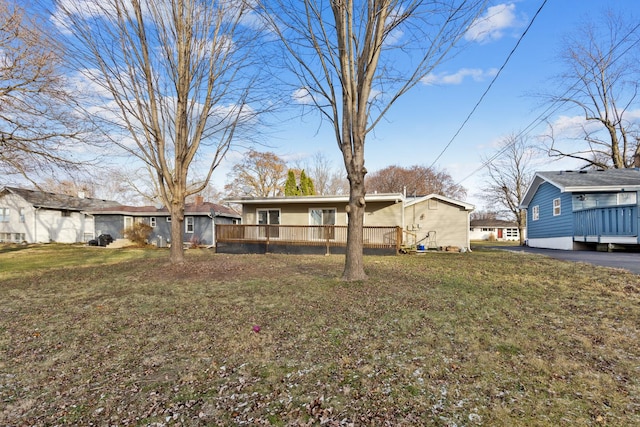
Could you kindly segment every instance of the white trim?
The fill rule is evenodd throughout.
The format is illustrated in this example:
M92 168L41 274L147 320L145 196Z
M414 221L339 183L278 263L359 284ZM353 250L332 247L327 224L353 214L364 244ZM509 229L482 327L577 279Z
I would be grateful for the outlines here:
M227 199L224 203L232 203L246 205L269 204L278 204L282 203L291 204L303 204L316 203L335 204L348 203L349 199L348 195L333 195L329 196L296 196L282 197L254 198L250 197L237 199ZM403 194L397 193L381 193L377 194L374 193L365 195L365 202L376 202L389 201L397 203L404 200Z
M193 234L195 231L195 221L193 216L185 216L185 222L184 220L185 228L185 233L188 234ZM189 231L189 218L191 221L191 231Z
M629 244L638 244L638 237L632 236L601 236L600 239L600 243L608 243Z
M573 250L574 243L572 236L565 236L567 237L544 238L537 238L531 239L530 237L527 241L528 246L532 247L563 250Z
M552 210L553 216L560 216L561 214L561 198L554 198L552 204ZM557 201L557 205L556 203ZM556 211L557 209L557 213Z

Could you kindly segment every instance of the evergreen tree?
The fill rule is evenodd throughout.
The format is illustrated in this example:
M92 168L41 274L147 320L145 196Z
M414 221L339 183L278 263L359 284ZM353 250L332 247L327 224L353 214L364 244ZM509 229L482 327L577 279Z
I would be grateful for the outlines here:
M309 195L308 180L306 174L304 170L302 170L300 174L300 194L304 196Z
M300 189L298 188L294 171L290 169L288 173L287 179L285 183L285 196L299 196L300 194Z

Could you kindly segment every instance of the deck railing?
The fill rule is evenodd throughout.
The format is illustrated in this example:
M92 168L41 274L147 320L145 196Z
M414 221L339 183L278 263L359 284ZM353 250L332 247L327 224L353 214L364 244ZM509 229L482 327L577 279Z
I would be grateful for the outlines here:
M216 224L216 241L223 243L266 243L315 246L346 246L347 236L347 226L308 226L274 225ZM363 231L363 247L368 248L394 248L399 249L402 238L402 228L393 226L387 227L364 226Z
M632 206L617 206L587 209L574 212L574 236L638 236L638 207L634 205Z

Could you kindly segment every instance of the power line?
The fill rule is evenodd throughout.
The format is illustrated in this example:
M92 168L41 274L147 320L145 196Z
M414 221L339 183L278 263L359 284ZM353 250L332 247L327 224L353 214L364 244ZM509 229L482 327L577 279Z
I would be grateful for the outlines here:
M517 42L486 89L450 140L444 148L428 168L432 168L452 144L478 108L494 84L518 48L523 39L546 4L548 0L544 0L536 12L523 33L522 33Z
M486 167L505 152L521 137L527 134L540 123L546 120L562 106L566 101L568 94L574 90L587 74L591 72L602 63L605 57L609 57L614 52L633 34L640 28L640 22L628 32L619 42L612 46L607 55L601 57L599 61L587 70L559 97L559 100L552 103L540 114L521 131L517 134L512 142L507 144L473 171L461 180L457 182L458 185L465 181ZM610 64L615 63L629 51L640 43L640 39L638 39L613 59Z

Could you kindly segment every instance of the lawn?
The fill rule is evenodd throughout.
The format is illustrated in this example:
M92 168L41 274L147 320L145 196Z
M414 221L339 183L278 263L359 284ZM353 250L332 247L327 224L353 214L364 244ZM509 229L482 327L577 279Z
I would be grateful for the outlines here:
M511 426L640 425L640 277L623 271L553 260L545 257L482 249L466 254L431 253L420 256L366 257L367 283L341 283L342 256L226 255L190 249L184 266L170 266L164 250L100 250L95 248L47 246L0 251L0 425L276 425Z

